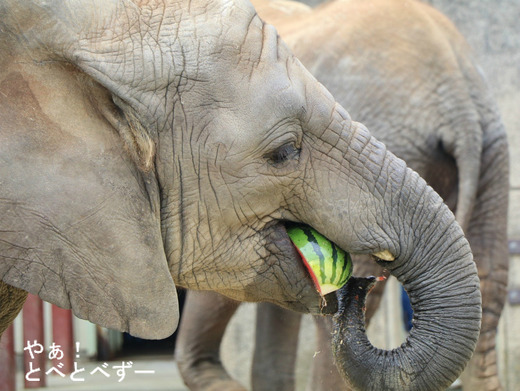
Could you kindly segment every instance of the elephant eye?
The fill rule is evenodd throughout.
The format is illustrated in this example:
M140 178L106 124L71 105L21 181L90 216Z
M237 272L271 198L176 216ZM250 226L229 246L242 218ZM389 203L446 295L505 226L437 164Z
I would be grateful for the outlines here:
M279 165L289 160L298 158L300 153L300 149L298 149L294 143L288 143L279 147L272 152L267 156L268 159L272 165Z

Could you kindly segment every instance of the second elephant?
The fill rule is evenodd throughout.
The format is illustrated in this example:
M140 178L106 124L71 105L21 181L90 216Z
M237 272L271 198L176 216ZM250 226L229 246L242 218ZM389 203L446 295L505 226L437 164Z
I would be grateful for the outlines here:
M464 389L497 390L501 387L498 379L495 346L496 330L505 299L508 267L507 238L506 234L509 181L508 149L505 131L491 95L464 39L444 16L430 7L413 1L346 1L336 0L314 9L290 1L254 1L261 17L276 26L280 34L307 68L331 91L341 104L349 108L353 118L365 123L388 148L424 177L455 213L470 242L478 268L483 299L483 317L482 328L476 351L463 377ZM189 297L190 304L181 323L177 356L181 372L192 390L221 389L244 389L232 380L221 366L218 349L226 324L239 304L208 293L198 293ZM253 390L294 390L293 371L299 316L263 303L258 314L256 352L253 373ZM316 361L309 387L315 390L342 389L342 381L337 374L330 375L331 356L323 362ZM322 344L317 350L331 349L325 319L318 319L318 343ZM207 333L194 333L203 324ZM214 311L196 311L204 307Z

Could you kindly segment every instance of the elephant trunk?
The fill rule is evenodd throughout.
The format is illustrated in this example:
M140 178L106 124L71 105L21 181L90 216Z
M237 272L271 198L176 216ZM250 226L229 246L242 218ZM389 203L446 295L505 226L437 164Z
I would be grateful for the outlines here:
M333 349L337 365L341 373L356 390L445 390L460 374L471 357L480 331L481 311L481 299L477 274L470 247L453 215L435 192L413 171L405 169L399 204L394 206L393 225L400 236L398 257L392 262L378 261L402 283L410 297L414 313L413 328L407 340L398 348L388 351L374 348L367 338L364 326L364 297L372 282L360 279L354 279L338 293L339 311L334 317Z

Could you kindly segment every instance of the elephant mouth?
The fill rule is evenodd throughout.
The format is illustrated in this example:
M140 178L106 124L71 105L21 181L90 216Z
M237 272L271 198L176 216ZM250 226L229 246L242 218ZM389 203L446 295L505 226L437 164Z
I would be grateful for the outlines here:
M281 284L288 284L287 280L296 281L298 285L293 288L293 292L298 292L295 298L294 294L283 303L275 303L296 311L307 312L314 314L334 314L337 309L337 299L335 290L340 288L346 280L341 283L337 283L333 291L321 289L318 277L301 252L293 242L287 230L301 223L280 220L273 223L269 228L268 250L273 258L271 264L284 265L279 268L278 278ZM370 259L382 266L395 260L394 252L376 247L370 254L363 253ZM349 255L355 256L361 253L351 252L346 249L337 247ZM287 275L289 269L293 275Z
M295 275L292 281L298 281L298 285L297 289L298 293L297 297L292 299L285 303L276 303L300 312L309 312L316 315L333 314L337 311L337 300L335 292L324 294L320 293L320 286L312 269L298 250L291 239L287 231L294 223L287 221L279 221L270 227L270 236L267 247L270 253L274 257L277 264L281 262L289 264L291 269ZM280 280L286 280L288 275L284 272L279 276Z

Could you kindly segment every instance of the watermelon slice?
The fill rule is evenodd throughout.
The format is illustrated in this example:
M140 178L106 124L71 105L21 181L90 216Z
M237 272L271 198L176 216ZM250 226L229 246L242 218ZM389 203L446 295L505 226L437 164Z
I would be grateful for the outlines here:
M353 266L350 255L330 241L311 227L298 225L289 227L287 229L288 234L299 253L314 282L319 293L323 296L339 289L347 282L351 275Z

